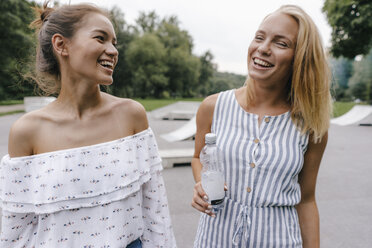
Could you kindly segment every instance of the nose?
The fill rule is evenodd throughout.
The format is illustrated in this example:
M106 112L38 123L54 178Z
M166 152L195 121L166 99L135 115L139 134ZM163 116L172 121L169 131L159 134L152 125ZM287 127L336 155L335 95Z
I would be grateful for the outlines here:
M269 41L264 41L266 42L261 43L258 48L259 49L257 49L260 54L269 56L270 54L271 56L271 52L270 45Z
M107 47L105 52L111 57L115 57L118 56L118 51L117 49L113 44L109 43Z

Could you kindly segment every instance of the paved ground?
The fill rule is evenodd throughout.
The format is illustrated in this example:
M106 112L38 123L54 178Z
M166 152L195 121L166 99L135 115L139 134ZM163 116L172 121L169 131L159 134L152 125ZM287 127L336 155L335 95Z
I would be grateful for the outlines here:
M329 134L329 141L318 177L317 198L321 221L321 247L330 248L365 248L372 247L372 131L372 127L348 126L343 127L332 125ZM190 207L193 185L191 167L177 167L164 170L163 174L166 183L169 202L178 248L187 248L192 247L193 240L195 235L199 214ZM160 121L150 119L150 123L157 137L160 149L178 148L185 147L193 147L193 141L179 142L170 145L163 140L158 135L174 130L185 122L179 121ZM7 139L9 128L12 122L21 116L21 114L0 117L0 158L7 153Z

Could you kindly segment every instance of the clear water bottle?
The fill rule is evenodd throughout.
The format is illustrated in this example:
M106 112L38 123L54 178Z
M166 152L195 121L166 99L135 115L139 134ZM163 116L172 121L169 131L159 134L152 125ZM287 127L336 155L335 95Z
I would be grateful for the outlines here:
M200 161L203 166L201 176L201 182L202 186L208 197L208 201L212 206L214 212L224 207L224 199L225 195L224 186L225 179L224 181L223 161L221 152L216 145L216 135L212 133L208 133L205 137L205 145L202 150L200 154Z

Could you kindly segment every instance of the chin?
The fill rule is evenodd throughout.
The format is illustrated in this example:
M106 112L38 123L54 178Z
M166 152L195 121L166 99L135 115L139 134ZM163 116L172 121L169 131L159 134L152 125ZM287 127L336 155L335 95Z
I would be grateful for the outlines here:
M253 80L260 80L261 79L260 75L256 75L258 74L254 72L248 72L248 77Z
M100 85L111 85L113 82L113 78L111 77L112 78L107 78L99 80L98 81Z
M111 82L100 82L99 84L103 86L109 86L113 84L113 81L109 81Z

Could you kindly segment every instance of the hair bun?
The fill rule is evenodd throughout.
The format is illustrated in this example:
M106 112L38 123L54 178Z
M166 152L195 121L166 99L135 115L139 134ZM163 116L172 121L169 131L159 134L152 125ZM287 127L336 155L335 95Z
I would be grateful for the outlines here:
M40 18L43 23L47 21L49 16L54 10L53 8L48 7L49 1L45 1L43 5L43 9L39 11L40 15Z
M33 7L34 11L35 10L37 18L32 22L30 26L33 28L36 28L37 30L41 29L42 25L47 21L48 21L48 18L50 15L54 10L53 8L49 7L48 8L49 1L45 1L42 7L42 8L37 7Z

